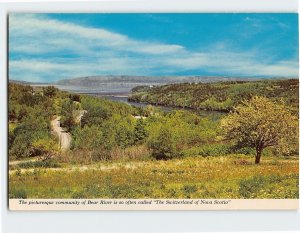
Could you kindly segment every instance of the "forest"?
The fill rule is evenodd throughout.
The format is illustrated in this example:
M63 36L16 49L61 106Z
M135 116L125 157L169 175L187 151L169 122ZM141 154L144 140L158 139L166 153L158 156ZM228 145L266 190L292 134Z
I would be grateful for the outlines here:
M44 87L35 87L13 83L9 83L8 139L9 161L9 198L164 198L298 198L298 80L273 80L246 82L188 83L149 87L137 87L132 90L131 101L150 103L147 107L141 108L95 96L75 94L61 91L52 86ZM62 150L59 136L53 130L51 122L59 116L60 125L72 139L69 148ZM196 110L225 111L224 116L216 120L200 116ZM180 107L172 111L164 112L160 105Z
M298 89L299 85L297 79L287 79L283 80L277 79L269 79L271 80L251 81L235 81L208 83L189 83L169 84L161 86L155 86L151 87L143 86L137 87L133 89L129 100L135 102L144 102L155 105L177 106L178 107L196 109L222 111L228 112L241 101L249 99L254 95L267 97L274 101L284 100L284 103L296 114L298 111Z

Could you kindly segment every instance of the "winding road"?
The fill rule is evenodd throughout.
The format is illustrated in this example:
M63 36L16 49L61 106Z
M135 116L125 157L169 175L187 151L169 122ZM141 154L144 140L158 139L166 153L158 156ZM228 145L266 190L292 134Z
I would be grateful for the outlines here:
M59 116L52 120L51 123L52 131L58 136L59 140L60 149L63 151L65 151L69 149L70 147L72 138L70 133L66 132L61 126L60 128L60 118ZM17 165L21 163L28 162L34 162L38 160L38 158L34 158L34 159L27 160L23 160L9 161L9 165Z
M72 140L70 133L66 132L61 126L60 128L60 115L53 120L51 121L51 125L52 129L57 136L58 136L59 140L60 149L63 151L65 151L69 149L71 144L71 140Z

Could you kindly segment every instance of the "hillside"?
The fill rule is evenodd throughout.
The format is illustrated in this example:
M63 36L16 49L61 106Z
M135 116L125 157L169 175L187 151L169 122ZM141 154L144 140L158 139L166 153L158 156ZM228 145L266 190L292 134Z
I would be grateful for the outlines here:
M226 82L204 83L192 83L170 84L159 86L149 87L143 86L134 88L130 97L129 100L135 102L144 102L156 105L173 106L203 110L208 110L229 111L237 104L243 100L248 99L252 96L257 95L267 97L276 101L284 101L286 105L290 107L293 112L298 113L298 100L299 102L298 89L299 85L297 79L275 80L247 81L234 81Z
M140 83L140 85L147 84L168 84L172 83L195 82L201 82L206 83L210 82L227 81L233 81L240 80L249 81L254 79L252 78L226 77L218 76L220 77L204 76L144 76L114 75L108 75L106 76L93 76L81 77L69 79L60 80L54 83L60 85L82 86L89 87L89 86L94 87L98 85L101 85L105 83Z

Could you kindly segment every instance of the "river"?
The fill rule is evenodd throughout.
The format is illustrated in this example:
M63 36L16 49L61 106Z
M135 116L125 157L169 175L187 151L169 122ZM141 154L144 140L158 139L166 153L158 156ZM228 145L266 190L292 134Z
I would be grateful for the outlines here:
M111 95L95 94L91 94L95 96L104 98L112 101L119 102L131 105L132 106L139 107L143 108L149 105L148 103L132 102L128 101L128 100L127 96L123 95ZM196 110L191 109L185 109L193 112L200 116L209 118L211 120L216 121L220 119L221 117L226 115L226 113L217 111ZM177 107L161 106L156 106L154 107L158 107L165 112L170 112L174 110L179 110L184 108Z
M80 86L58 85L53 85L56 87L61 90L62 90L74 93L91 95L108 99L114 101L123 103L128 104L132 106L144 108L150 104L145 103L131 102L128 101L127 96L131 89L136 84L130 84L131 86L124 87L119 85L119 86L114 83L112 84L105 84L102 88L96 87L95 88L89 87L84 88ZM195 113L202 117L206 117L214 121L218 120L223 116L227 113L216 111L209 111L201 110L185 109ZM178 110L183 108L176 107L156 106L161 108L165 112L170 112L174 110ZM40 84L35 86L41 86Z

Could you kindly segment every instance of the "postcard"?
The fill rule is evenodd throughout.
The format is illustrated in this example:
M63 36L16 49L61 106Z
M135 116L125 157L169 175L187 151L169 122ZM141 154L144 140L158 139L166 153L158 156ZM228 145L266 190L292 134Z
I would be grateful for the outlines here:
M299 107L298 14L294 13L83 13L19 13L8 14L8 56L8 152L9 168L8 193L10 210L204 210L297 209L299 196L299 138L298 131Z

